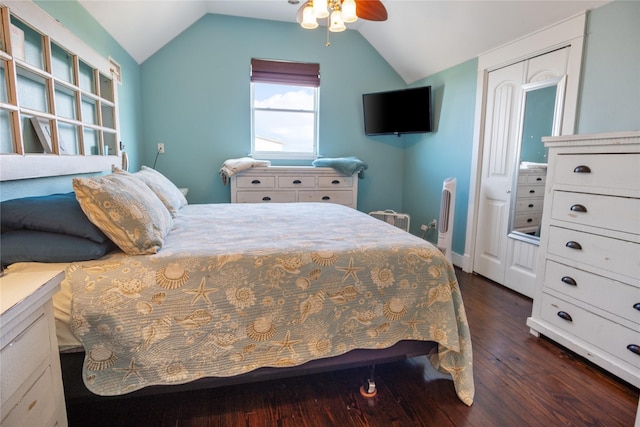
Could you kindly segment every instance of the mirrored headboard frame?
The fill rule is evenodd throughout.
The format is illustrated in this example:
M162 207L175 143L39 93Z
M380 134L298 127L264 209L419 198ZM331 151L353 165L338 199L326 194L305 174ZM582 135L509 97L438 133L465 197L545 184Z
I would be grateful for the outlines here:
M9 118L9 122L13 131L13 152L4 149L0 156L0 181L5 181L110 171L114 165L119 167L123 164L118 115L117 84L111 81L114 77L109 61L96 52L83 41L35 4L29 1L0 0L0 59L5 65L4 77L10 81L9 87L15 90L16 70L26 70L46 82L49 109L30 109L19 104L11 91L4 103L0 98L0 105ZM96 103L98 122L56 115L55 103L52 99L57 85L70 88L85 100ZM42 36L43 63L41 67L35 66L21 56L19 48L15 53L9 28L12 24L12 16ZM90 68L97 89L87 89L76 81L67 82L60 79L52 69L50 56L53 43L68 53L72 66L77 67L78 60ZM52 124L51 153L26 152L22 138L24 122L22 115L42 118ZM53 125L63 122L80 130L78 134L83 136L83 129L99 133L109 134L109 144L100 137L93 153L83 144L80 136L77 154L62 154L58 129ZM101 119L103 105L112 117L107 121ZM102 87L110 94L102 96Z

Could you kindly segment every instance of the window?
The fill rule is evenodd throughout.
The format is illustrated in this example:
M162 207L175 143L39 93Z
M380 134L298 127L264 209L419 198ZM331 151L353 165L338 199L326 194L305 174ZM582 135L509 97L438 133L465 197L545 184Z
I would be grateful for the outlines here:
M318 148L318 116L319 64L251 59L251 93L252 139L251 153L253 157L277 159L298 159L317 158Z

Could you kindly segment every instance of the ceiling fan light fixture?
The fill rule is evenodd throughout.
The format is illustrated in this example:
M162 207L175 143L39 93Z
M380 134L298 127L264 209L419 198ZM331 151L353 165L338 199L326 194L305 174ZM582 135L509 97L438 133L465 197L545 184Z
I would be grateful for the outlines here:
M355 22L358 18L356 12L356 4L355 0L344 0L341 7L342 11L342 18L345 23L350 23Z
M314 14L316 18L325 18L329 16L328 5L328 4L327 0L317 0L313 1L313 8Z
M303 10L303 18L301 23L301 27L307 29L314 29L318 27L318 23L314 14L313 6L307 5Z
M346 28L345 24L343 20L342 12L339 10L334 10L331 14L331 20L330 18L331 23L329 29L329 31L334 32L341 32L346 30Z

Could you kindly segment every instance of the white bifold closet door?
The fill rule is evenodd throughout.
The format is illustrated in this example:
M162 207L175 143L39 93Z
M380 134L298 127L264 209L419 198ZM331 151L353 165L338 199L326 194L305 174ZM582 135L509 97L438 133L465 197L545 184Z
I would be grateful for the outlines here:
M511 197L515 197L514 175L517 171L518 160L516 156L518 151L523 95L523 84L539 81L566 74L570 47L566 47L530 59L512 64L489 72L487 84L481 177L477 223L477 234L474 255L474 271L494 281L533 298L538 245L510 238L508 228L511 205Z

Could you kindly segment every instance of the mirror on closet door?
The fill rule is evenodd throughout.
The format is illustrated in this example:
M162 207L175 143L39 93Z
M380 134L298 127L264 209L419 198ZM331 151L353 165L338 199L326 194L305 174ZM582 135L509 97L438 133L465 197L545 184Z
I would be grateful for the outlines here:
M523 92L518 142L518 148L516 154L517 163L515 169L509 223L510 237L539 245L540 224L542 216L547 166L547 151L541 137L559 135L563 110L564 89L566 76L560 76L530 83L523 85Z

